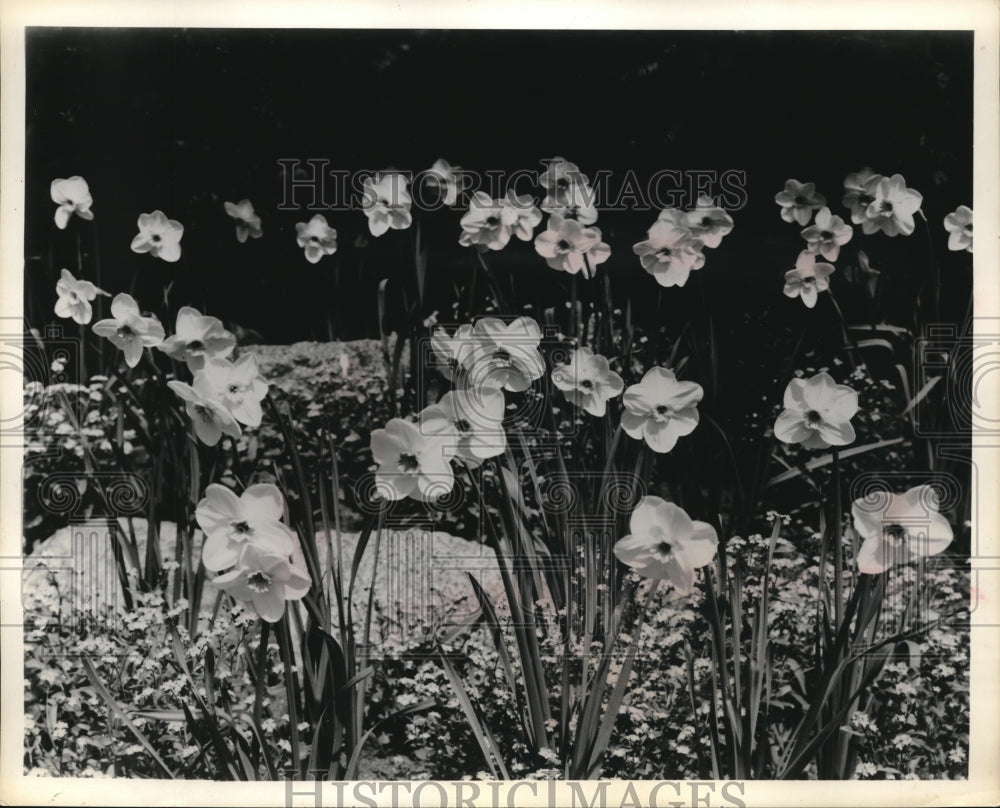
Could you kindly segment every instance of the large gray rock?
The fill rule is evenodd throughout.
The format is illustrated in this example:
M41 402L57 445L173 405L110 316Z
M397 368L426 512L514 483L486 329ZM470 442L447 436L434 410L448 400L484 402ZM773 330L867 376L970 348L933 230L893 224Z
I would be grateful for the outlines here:
M469 576L474 575L494 601L500 615L508 613L495 557L487 547L439 532L385 530L377 543L373 534L358 567L351 598L355 629L361 631L374 575L374 589L371 640L375 646L413 647L437 631L464 624L479 608ZM112 543L112 532L104 521L94 520L71 525L41 542L24 561L22 596L26 624L76 621L88 612L98 616L124 609ZM346 597L359 534L345 532L340 542L332 531L329 539L322 531L315 536L325 582L340 556ZM165 521L159 530L160 559L170 562L176 554L176 525ZM148 532L145 520L132 519L141 564L144 560ZM216 590L208 586L203 601L203 611L210 611ZM138 584L138 571L129 563L130 585ZM200 557L200 533L193 546L195 561ZM327 563L329 545L333 547L332 566ZM128 536L129 524L122 518L120 525Z

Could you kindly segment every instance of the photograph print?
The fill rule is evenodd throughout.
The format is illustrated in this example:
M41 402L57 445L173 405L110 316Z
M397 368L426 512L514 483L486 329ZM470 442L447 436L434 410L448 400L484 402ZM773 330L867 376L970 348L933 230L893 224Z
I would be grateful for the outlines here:
M970 613L977 607L974 433L985 424L975 387L981 346L973 326L973 31L563 30L102 28L36 26L25 29L24 316L2 339L22 353L21 514L22 555L24 776L228 781L963 780L970 776ZM712 805L746 805L741 788L711 793Z

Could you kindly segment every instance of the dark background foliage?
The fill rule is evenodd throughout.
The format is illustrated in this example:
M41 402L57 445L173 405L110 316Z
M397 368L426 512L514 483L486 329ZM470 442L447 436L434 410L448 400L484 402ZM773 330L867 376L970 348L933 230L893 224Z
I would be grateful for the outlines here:
M924 209L935 230L946 213L971 201L972 34L960 32L687 32L268 30L32 28L27 40L26 304L32 326L52 320L53 287L61 267L77 267L76 226L60 236L54 229L48 183L54 178L82 174L91 184L99 245L83 234L84 276L94 280L91 256L98 245L102 286L111 293L132 289L145 308L162 311L162 287L171 282L170 308L188 303L259 332L266 343L327 337L329 317L339 338L376 337L376 289L380 280L412 261L412 234L395 232L371 240L360 209L326 213L339 235L339 254L310 266L296 245L294 225L312 212L278 210L285 190L280 159L328 159L332 170L424 170L439 156L473 171L538 170L540 160L559 154L577 163L585 173L634 171L642 184L658 169L746 172L747 205L734 213L737 228L708 262L723 317L786 302L775 292L801 245L796 226L781 222L773 197L788 177L814 182L840 215L843 176L867 164L885 175L898 172L925 195ZM446 309L454 287L467 281L473 256L457 246L461 209L425 216L424 234L431 247L427 311ZM658 211L602 212L599 224L614 253L607 265L618 298L635 291L638 303L655 301L656 287L630 252ZM564 275L548 270L530 246L515 242L491 262L513 275L527 302L548 303L565 297ZM160 209L185 225L182 260L172 265L129 251L138 213ZM873 239L866 247L876 268L884 256L919 269L927 264L926 243L919 232L910 239ZM263 219L264 239L239 246L221 203L250 197ZM899 302L889 321L909 320L913 297L905 279L886 299ZM959 318L968 294L961 280L945 289L945 312ZM684 290L674 289L667 306L689 307ZM961 256L942 257L948 274Z

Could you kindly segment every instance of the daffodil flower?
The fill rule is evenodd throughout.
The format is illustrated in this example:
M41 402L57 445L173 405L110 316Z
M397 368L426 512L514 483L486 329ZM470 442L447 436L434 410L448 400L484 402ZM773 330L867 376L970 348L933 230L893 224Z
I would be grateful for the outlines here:
M179 222L168 218L162 211L157 210L150 214L141 214L138 219L139 232L134 238L131 244L132 251L138 253L148 253L167 262L176 262L181 256L180 242L184 231L183 225Z
M670 581L679 592L686 594L691 593L694 583L694 570L709 565L717 553L718 539L716 531L710 524L692 519L682 508L657 496L643 496L630 517L630 533L617 542L613 549L618 559L634 569L642 576Z
M217 318L203 315L194 308L185 306L178 309L175 334L165 340L158 348L175 360L185 362L192 373L203 368L207 358L227 358L234 350L236 343L235 335L225 329L221 321Z
M205 445L216 446L224 433L236 439L243 433L230 412L214 398L214 391L206 385L203 379L198 378L192 386L180 381L168 381L168 385L185 403L186 412L194 425L196 435Z
M471 467L479 466L484 459L503 454L507 445L506 437L502 424L505 406L504 395L497 390L486 387L473 390L457 390L446 392L436 404L427 407L420 413L419 428L423 435L443 440L443 450L453 452L454 456L462 460Z
M949 232L948 249L954 251L966 250L971 253L973 252L973 211L965 205L961 205L953 212L947 215L944 220L944 227Z
M824 196L816 192L814 183L801 183L794 179L790 179L786 181L784 190L775 195L775 201L781 208L780 214L783 220L789 222L796 222L802 226L807 226L814 212L827 204Z
M284 614L286 602L300 600L308 593L311 584L307 571L299 564L292 563L288 557L268 554L253 547L248 547L239 566L214 578L211 583L217 588L228 593L237 600L248 603L262 619L270 623L278 622Z
M522 392L528 389L533 381L541 377L545 370L545 362L538 349L542 334L537 322L530 317L519 317L508 324L497 318L487 317L477 320L472 333L476 340L473 353L469 360L468 373L463 377L468 388L477 389L482 387L501 388L514 392Z
M249 486L239 497L224 485L210 484L196 507L195 518L206 537L201 558L209 571L220 571L241 563L241 557L250 546L263 553L288 558L297 544L295 534L282 521L284 514L284 497L274 484L262 483Z
M224 207L227 214L236 221L236 236L239 243L245 243L249 237L256 239L262 237L261 218L255 213L252 203L244 198L237 203L225 202Z
M677 380L674 371L660 367L653 367L645 373L641 381L624 390L621 426L632 439L643 440L657 453L666 453L673 449L678 439L691 433L699 424L697 405L704 396L703 388L695 382Z
M716 249L721 243L722 239L732 231L734 225L731 216L723 209L717 206L709 195L702 194L698 198L695 208L684 215L684 222L690 231L693 238L702 242L705 247Z
M565 204L571 199L574 188L590 185L587 175L582 174L576 164L570 162L561 157L557 156L543 161L545 170L540 178L540 183L545 188L547 197L551 200L550 204Z
M816 261L815 255L807 251L802 251L797 260L795 268L785 272L785 282L783 293L790 298L800 297L803 303L809 308L815 307L818 297L818 292L829 290L829 277L835 269L831 264Z
M93 213L90 209L93 201L87 182L81 176L74 176L67 179L54 179L50 186L50 194L52 201L56 203L57 207L54 218L56 226L60 229L65 229L70 218L74 213L84 220L93 220Z
M554 385L563 392L567 400L594 416L601 417L605 415L608 400L622 394L624 387L623 379L610 368L607 358L594 352L585 346L581 346L573 351L567 363L556 366L551 375Z
M139 362L144 348L157 346L163 342L165 333L162 325L155 316L144 316L140 311L137 303L130 295L124 293L116 295L111 304L112 317L99 321L92 326L95 333L108 339L117 347L123 351L127 366L134 368Z
M904 564L916 559L941 553L953 541L953 532L949 523L939 512L938 498L933 486L921 485L909 489L903 494L895 494L879 491L870 496L855 500L852 506L852 515L855 528L863 540L857 559L859 572L877 575L897 564Z
M701 241L694 238L690 230L666 220L659 220L648 230L648 239L633 245L633 252L639 257L641 265L662 287L685 286L691 271L704 267L705 257L701 250L703 245Z
M513 234L523 241L529 241L533 238L535 229L542 219L542 214L530 195L518 195L512 189L501 202L509 220L512 216L511 230Z
M308 223L296 223L297 245L303 248L306 259L309 263L316 264L325 255L331 255L337 251L337 231L328 225L326 218L320 214L315 214Z
M882 175L876 174L870 168L866 167L859 171L847 175L844 181L845 194L842 200L843 205L851 211L851 219L853 224L862 224L867 218L867 209L874 199L873 188L883 179Z
M63 318L70 318L82 325L88 324L93 316L91 302L96 298L98 294L107 296L107 293L97 287L91 282L77 279L66 269L62 269L60 279L57 283L56 290L58 297L54 309L56 315Z
M557 214L566 219L574 219L582 225L590 225L597 221L596 196L594 191L584 182L570 184L566 190L558 195L545 196L541 204L541 210L551 215Z
M454 473L449 462L453 452L446 448L447 441L439 436L424 435L417 425L399 418L392 418L384 428L373 430L371 434L371 452L378 466L376 473L376 486L383 498L393 501L410 497L422 501L432 501L450 492L454 485Z
M591 277L596 265L606 261L610 254L610 247L601 240L601 234L598 228L585 227L577 220L564 218L558 214L551 214L547 224L547 229L536 237L534 244L536 250L551 268L576 274L582 271L585 277Z
M853 228L845 224L839 216L833 215L828 207L823 207L817 212L814 224L802 230L801 234L807 243L809 252L820 255L829 261L836 261L839 255L840 246L851 240L853 233Z
M777 418L774 428L775 436L785 443L800 443L806 448L814 449L848 445L856 439L855 431L850 421L858 411L858 394L847 385L837 384L828 373L821 372L807 380L797 378L790 381L784 393L783 410Z
M478 190L471 196L469 211L462 216L460 223L462 231L458 242L463 246L474 246L481 252L502 250L510 240L513 226L517 221L517 212L505 206L502 200L492 200L488 194Z
M910 236L915 228L913 215L921 208L922 196L917 190L907 188L903 177L898 173L889 178L882 178L871 186L873 199L866 210L862 226L864 233L869 234L881 231L891 237L901 234Z
M437 190L441 203L449 207L456 204L458 191L457 173L461 170L459 166L451 166L444 158L439 158L424 175L426 183Z
M255 354L249 353L239 357L235 363L223 358L215 358L207 359L202 369L197 372L195 379L203 378L209 389L213 390L216 398L227 408L237 421L249 427L259 427L263 414L261 402L268 393L268 385L265 379L260 375Z
M362 207L368 219L369 227L372 236L379 237L390 229L405 229L411 226L412 222L411 208L412 200L406 188L406 179L400 173L389 173L384 175L376 182L366 177L363 182Z

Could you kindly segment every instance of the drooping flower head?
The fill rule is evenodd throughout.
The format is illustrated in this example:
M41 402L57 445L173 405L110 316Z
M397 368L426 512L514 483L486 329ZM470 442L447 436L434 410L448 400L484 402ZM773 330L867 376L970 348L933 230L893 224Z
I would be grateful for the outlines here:
M283 616L286 602L300 600L308 593L311 583L308 574L301 562L295 563L287 556L270 554L251 546L246 549L238 566L215 577L211 582L215 587L226 592L237 600L248 603L261 618L270 623L276 623Z
M326 218L320 214L315 214L308 223L296 223L297 244L304 249L304 254L308 262L316 265L324 255L333 255L337 249L337 231L328 225Z
M539 350L542 333L536 321L528 317L520 317L507 324L494 316L478 319L474 326L473 335L476 339L465 380L466 385L471 389L485 387L520 392L526 391L533 381L541 377L545 370L545 362Z
M371 452L378 466L376 473L377 489L383 498L393 501L409 497L422 501L433 501L450 492L454 484L454 473L450 464L450 459L454 452L447 448L447 440L435 435L423 434L418 426L400 418L392 418L384 428L373 430L371 434Z
M697 405L704 396L703 388L695 382L677 380L673 371L662 367L653 367L645 373L642 380L626 389L623 398L624 409L621 419L621 426L630 437L644 441L656 452L665 453L674 448L678 439L691 433L699 423Z
M715 204L713 199L707 195L703 194L698 197L695 208L684 215L684 222L690 231L693 238L699 240L706 248L717 248L721 243L722 239L733 230L733 218L723 209Z
M656 222L648 231L648 239L633 245L633 251L640 259L641 266L663 287L684 286L691 272L704 266L705 257L701 250L703 245L699 239L694 238L689 228L661 219Z
M161 211L156 210L150 214L141 214L138 219L138 226L139 232L134 238L131 244L132 251L138 253L148 253L167 262L176 262L181 256L181 248L180 243L184 229L180 222L170 219Z
M74 213L84 220L93 220L93 213L91 209L93 201L87 182L81 176L74 176L67 179L56 179L52 181L50 188L51 199L58 205L54 218L56 226L60 229L65 229L70 218Z
M193 424L198 439L208 446L215 446L224 434L237 439L242 432L234 417L215 397L215 392L205 381L203 377L198 377L192 386L180 381L172 380L166 384L185 402L186 412Z
M130 295L123 293L116 295L111 304L111 317L95 323L92 328L96 334L107 338L117 347L123 351L126 363L130 367L134 367L139 363L144 347L154 347L162 343L165 333L162 325L155 316L145 316L141 313L137 303Z
M445 452L450 452L471 467L478 466L485 459L503 454L507 446L506 435L502 425L505 406L504 396L498 389L482 387L477 389L448 391L436 404L428 406L419 415L419 429L423 435L442 441Z
M192 373L203 368L207 358L227 358L234 350L236 343L235 335L225 329L221 321L217 318L203 315L192 307L184 306L179 309L177 314L175 334L165 340L158 348L175 360L185 362Z
M853 230L850 226L845 224L839 216L833 215L828 207L823 207L817 212L814 224L804 229L801 234L808 244L808 252L820 255L829 261L834 261L838 259L840 246L848 242L852 238Z
M948 249L954 251L966 250L971 253L973 252L973 211L965 205L961 205L953 212L947 215L944 220L944 227L949 232Z
M834 271L833 265L816 261L816 256L808 251L802 251L797 259L795 267L785 273L785 283L783 291L785 295L791 298L800 297L803 303L809 308L815 307L818 297L818 292L829 290L829 277Z
M850 421L858 411L858 394L847 385L837 384L827 372L820 372L807 380L798 378L791 380L785 390L783 402L784 409L777 418L774 428L775 436L787 443L801 443L805 448L816 449L848 445L856 439L855 431Z
M933 486L921 485L909 489L903 494L893 494L879 490L868 496L855 500L852 506L853 523L863 541L857 557L859 572L877 575L897 564L904 564L921 557L935 555L946 549L953 539L953 531L947 520L939 512L939 500Z
M607 358L595 353L584 345L572 351L568 363L557 365L553 370L551 376L556 387L563 392L567 400L594 416L600 417L605 415L608 400L622 394L624 386L621 376L611 370Z
M914 215L920 208L922 203L922 195L916 190L907 188L903 177L898 173L889 178L882 178L871 185L872 201L868 206L862 226L864 233L870 234L880 230L891 237L901 234L910 235L915 230Z
M716 531L710 524L692 519L682 508L657 496L643 496L630 517L630 533L617 542L613 549L619 560L632 567L642 576L668 580L683 594L691 593L694 582L694 570L710 564L717 552L718 538Z
M288 558L297 544L297 539L289 527L282 522L284 514L284 499L279 489L274 484L264 483L249 486L239 497L231 489L219 484L210 484L196 508L196 521L206 536L201 559L209 571L223 570L239 563L245 550L252 546L263 553Z
M70 318L82 325L88 324L93 316L91 302L96 299L98 294L107 296L107 293L97 287L91 282L77 279L66 269L62 269L60 279L57 283L56 290L58 297L54 309L56 315L65 318Z
M249 427L259 427L263 414L261 402L268 393L268 382L260 375L255 353L242 354L234 363L224 358L211 358L206 360L202 369L197 372L195 379L203 378L207 389L214 392L214 397L225 406L237 421Z
M592 277L596 265L606 261L610 254L610 247L601 240L600 230L595 227L583 227L580 222L573 219L565 219L558 214L551 214L547 224L547 229L537 236L534 243L536 251L543 257L551 268L576 274L582 271L585 277Z
M379 237L391 229L408 229L412 223L411 205L412 200L407 188L407 179L397 171L381 175L377 182L368 177L363 180L362 207L367 217L371 235Z
M250 238L256 239L262 237L261 218L255 213L252 203L246 199L242 199L237 203L225 202L224 207L227 214L236 221L236 236L239 243L244 243Z
M816 192L814 183L801 183L794 179L786 180L785 188L775 196L775 201L781 208L780 214L783 220L789 222L796 222L802 226L807 226L814 212L827 204L824 196Z
M861 224L866 220L868 206L874 201L873 188L883 179L881 175L874 173L871 168L866 167L857 172L848 174L844 181L845 194L842 200L843 205L851 211L851 219L854 224Z
M432 167L424 173L424 181L431 187L436 189L441 203L449 207L456 204L458 191L458 174L462 169L458 166L452 166L442 158L438 158Z

